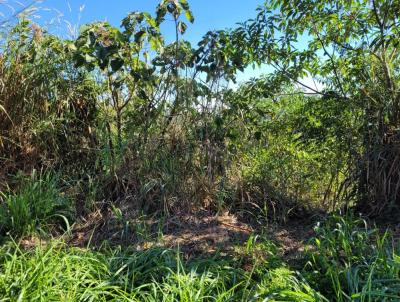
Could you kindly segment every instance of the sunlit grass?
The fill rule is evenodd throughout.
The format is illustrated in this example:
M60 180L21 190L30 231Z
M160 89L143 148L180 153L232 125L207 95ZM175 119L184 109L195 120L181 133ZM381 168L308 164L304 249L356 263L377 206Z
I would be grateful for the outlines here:
M313 253L302 255L310 262L300 271L295 271L279 257L277 248L267 240L251 237L245 247L248 256L225 256L215 255L186 260L179 251L158 247L140 251L118 248L105 248L99 251L70 247L58 241L29 250L24 250L12 241L2 247L0 259L0 295L3 301L256 301L398 301L400 284L400 259L397 251L390 244L390 235L378 236L375 230L368 228L359 228L361 220L353 223L341 218L334 218L323 226L318 226ZM274 260L251 257L261 251Z

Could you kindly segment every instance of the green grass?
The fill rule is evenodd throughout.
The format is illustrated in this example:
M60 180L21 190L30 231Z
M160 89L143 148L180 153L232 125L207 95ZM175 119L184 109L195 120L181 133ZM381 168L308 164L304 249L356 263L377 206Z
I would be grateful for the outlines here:
M69 247L58 240L47 245L30 250L22 250L16 242L10 241L2 247L0 257L0 301L213 301L400 301L400 259L398 251L391 244L389 235L378 236L375 230L360 227L361 221L350 222L341 218L333 218L317 228L314 250L304 255L304 260L310 260L301 271L295 271L278 256L276 247L267 240L251 238L246 247L247 255L234 257L211 255L205 258L186 260L179 251L157 247L142 251L117 248L104 248L99 251ZM269 256L265 259L255 256L261 249Z
M3 248L0 269L0 295L3 301L191 301L260 301L268 297L293 301L290 297L307 297L307 301L321 301L318 294L296 278L295 274L286 268L268 270L262 275L252 271L248 272L240 268L240 260L216 258L187 261L183 261L177 251L156 248L140 252L113 250L98 252L67 247L60 243L54 242L51 246L23 252L15 245Z
M352 216L346 217L334 216L322 224L318 224L316 228L317 237L313 240L316 249L308 254L310 260L309 265L312 270L310 274L314 274L314 281L316 288L338 301L400 301L400 250L399 243L395 241L389 232L380 233L378 229L368 227L366 221Z
M48 233L51 229L58 228L62 225L68 228L69 224L69 220L73 215L71 200L64 195L59 188L56 177L48 173L38 175L34 173L28 178L19 179L20 187L16 192L10 191L2 193L0 190L0 235L7 233L16 236L28 235L34 233Z

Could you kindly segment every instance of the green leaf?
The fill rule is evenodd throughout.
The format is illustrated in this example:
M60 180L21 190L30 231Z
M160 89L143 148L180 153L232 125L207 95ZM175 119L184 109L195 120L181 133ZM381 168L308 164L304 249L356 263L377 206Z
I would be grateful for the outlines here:
M143 30L140 31L136 33L135 32L134 39L135 43L139 43L142 39L146 32Z
M137 96L138 94L138 97L144 100L147 100L148 98L147 94L144 89L140 88L138 91Z
M164 21L166 13L167 13L167 11L166 7L162 6L158 7L156 14L156 22L157 24L161 24Z
M185 15L187 19L190 23L193 23L194 21L194 17L192 12L190 11L192 10L187 9L189 10L185 10Z
M96 61L96 58L88 54L85 54L85 58L84 56L85 62L90 63Z
M179 2L182 8L186 11L190 9L189 5L187 0L179 0Z
M180 21L178 23L178 29L181 34L184 34L186 32L187 28L187 26L184 22Z
M124 64L124 62L121 58L117 58L111 61L111 67L113 71L114 72L115 72L121 69Z
M150 45L153 50L157 50L161 48L162 46L162 41L160 37L156 36L157 37L151 37L149 40Z
M172 14L176 13L178 8L176 4L174 2L170 2L167 6L167 9L170 14Z
M75 63L75 67L78 68L82 66L86 63L85 58L80 54L76 54L74 57Z
M67 43L67 49L70 51L76 51L77 49L76 45L72 42L68 42L70 43Z

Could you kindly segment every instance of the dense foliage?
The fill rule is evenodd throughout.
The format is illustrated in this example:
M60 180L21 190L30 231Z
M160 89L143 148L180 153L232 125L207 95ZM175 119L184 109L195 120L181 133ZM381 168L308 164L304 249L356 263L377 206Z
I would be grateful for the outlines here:
M343 152L349 153L348 174L349 181L354 183L360 206L370 213L377 214L394 210L399 204L398 150L399 112L399 51L399 1L270 1L260 10L256 18L245 23L231 33L236 45L242 45L248 62L267 63L273 66L276 71L267 82L271 85L289 81L297 83L318 95L327 103L323 108L321 126L332 131ZM325 84L325 90L321 91L303 83L300 79L308 75ZM325 140L326 136L319 131L315 138ZM333 116L337 117L334 123L328 119ZM298 43L302 38L307 43Z
M68 247L57 241L25 251L16 243L6 243L0 256L0 301L11 301L160 301L399 301L399 249L391 235L363 225L363 221L350 215L355 212L374 218L393 220L400 207L400 96L399 83L400 2L392 0L295 0L273 0L258 8L255 18L244 22L231 29L207 32L195 46L184 39L195 16L186 0L162 0L154 13L131 12L116 27L107 22L84 24L75 39L59 37L32 21L27 14L10 23L0 22L0 236L6 240L38 236L43 239L73 232L75 224L87 222L93 213L112 214L129 226L130 220L143 214L160 217L205 211L214 214L228 211L263 229L270 222L284 223L307 218L333 216L317 226L309 251L302 253L296 267L291 267L279 258L276 247L264 236L260 242L251 237L246 246L252 268L245 265L249 259L214 256L213 260L182 261L180 252L152 248L145 251L105 248L97 251ZM263 76L236 84L237 73L251 66L261 66L270 72ZM168 44L162 32L166 19L172 20L174 39ZM260 251L270 256L259 263L257 256ZM336 217L333 213L349 213L347 218Z

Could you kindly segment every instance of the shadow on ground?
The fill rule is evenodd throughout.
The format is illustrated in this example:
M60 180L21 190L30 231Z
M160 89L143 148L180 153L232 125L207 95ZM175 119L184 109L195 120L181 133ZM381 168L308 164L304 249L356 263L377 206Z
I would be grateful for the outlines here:
M261 236L277 245L280 256L286 259L294 259L303 254L308 241L314 234L311 226L298 221L283 225L269 225L268 227L246 223L235 215L227 212L219 215L214 215L206 211L199 212L195 214L183 213L166 218L142 217L138 215L116 213L110 209L105 212L98 211L91 214L74 227L69 243L73 246L99 248L105 245L129 247L133 247L137 250L146 250L152 247L177 248L188 258L196 257L200 255L210 255L215 253L230 254L236 253L238 248L245 246L251 237Z

